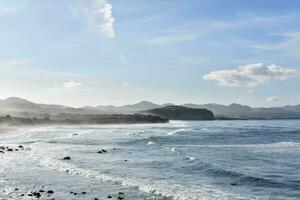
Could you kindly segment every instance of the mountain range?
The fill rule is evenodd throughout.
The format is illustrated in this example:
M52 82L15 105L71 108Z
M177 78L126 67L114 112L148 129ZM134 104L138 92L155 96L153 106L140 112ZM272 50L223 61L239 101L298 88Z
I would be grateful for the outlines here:
M87 106L79 108L75 108L61 105L41 104L36 103L17 97L10 97L0 101L0 115L9 115L21 117L34 117L41 118L65 113L76 114L126 114L143 112L143 111L175 105L171 103L163 104L157 104L147 101L143 101L136 104L120 106L112 106L114 105L103 106L103 105L94 107L90 106ZM221 119L283 119L300 118L300 105L290 106L264 108L260 107L254 108L246 105L242 105L234 103L229 105L213 104L182 104L181 106L192 108L197 108L206 109L212 111L215 117Z

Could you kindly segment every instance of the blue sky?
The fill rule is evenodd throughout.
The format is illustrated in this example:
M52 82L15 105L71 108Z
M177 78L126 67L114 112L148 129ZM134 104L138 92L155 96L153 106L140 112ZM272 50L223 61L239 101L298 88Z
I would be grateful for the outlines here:
M254 106L276 106L300 103L300 80L299 76L300 46L300 1L294 0L242 0L88 0L0 0L0 78L1 98L17 96L38 102L63 104L73 106L109 104L117 105L135 103L142 100L147 100L159 103L214 103L229 104L234 102Z

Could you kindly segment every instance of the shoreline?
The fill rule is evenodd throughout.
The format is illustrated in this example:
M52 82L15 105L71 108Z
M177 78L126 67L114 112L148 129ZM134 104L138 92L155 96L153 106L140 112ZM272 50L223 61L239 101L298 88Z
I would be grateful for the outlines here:
M0 134L3 134L7 133L12 132L18 129L18 128L14 126L10 126L2 127L0 124Z

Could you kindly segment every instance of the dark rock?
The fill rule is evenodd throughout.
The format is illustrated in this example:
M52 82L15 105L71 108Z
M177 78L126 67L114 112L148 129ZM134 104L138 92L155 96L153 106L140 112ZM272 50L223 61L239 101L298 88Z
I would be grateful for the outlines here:
M107 198L109 198L109 199L113 197L110 195L109 194Z
M4 151L0 151L0 153L4 154L5 152Z
M103 149L102 150L103 153L107 153L107 150Z
M126 193L122 192L117 193L120 195L124 195Z
M33 192L33 194L32 192L33 196L37 197L35 198L40 198L41 196L42 195L38 192Z
M0 149L5 150L5 147L4 146L0 146Z
M25 148L21 145L19 145L18 148Z
M7 148L7 152L8 151L12 152L14 150L10 148Z
M62 160L71 160L71 157L67 156L65 157L63 157Z
M88 194L86 192L82 192L81 194Z
M40 193L44 193L46 191L42 190L39 190Z
M235 186L239 185L238 184L234 182L232 183L230 183L230 185Z
M118 199L119 200L123 200L124 198L125 197L118 196L117 200Z
M14 191L18 191L20 189L16 188L15 187Z
M48 189L47 194L54 194L54 191L50 190L49 191Z
M102 154L102 151L99 151L96 153L101 154Z

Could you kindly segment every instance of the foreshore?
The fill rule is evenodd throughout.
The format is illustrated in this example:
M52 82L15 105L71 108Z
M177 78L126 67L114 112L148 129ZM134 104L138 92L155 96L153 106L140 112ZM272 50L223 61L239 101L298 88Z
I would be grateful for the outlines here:
M0 124L0 134L11 132L17 130L17 127L11 126L1 126Z
M137 188L125 187L119 181L112 178L107 180L106 176L102 177L102 173L75 166L74 164L82 158L88 159L91 163L95 162L102 165L105 160L109 159L115 155L122 153L122 149L113 145L101 144L98 139L97 145L85 145L87 150L81 151L81 157L77 154L77 150L71 150L67 148L78 145L70 143L66 146L59 143L53 142L59 140L56 136L60 135L63 141L64 139L76 141L81 138L80 133L80 129L72 128L74 125L67 125L62 127L69 131L54 136L52 131L47 132L48 125L45 125L46 129L40 128L44 125L39 125L33 126L28 125L19 127L0 126L1 133L7 133L12 132L12 134L0 134L0 156L1 160L0 167L0 191L0 199L55 199L91 199L95 200L102 199L162 199L168 199L162 196L158 196L142 191ZM30 129L36 129L34 133L38 133L39 137L35 134L18 134ZM123 157L120 161L125 165L130 163L130 159L126 160ZM47 139L51 134L52 142ZM55 127L55 124L48 127ZM15 179L19 180L14 182Z

